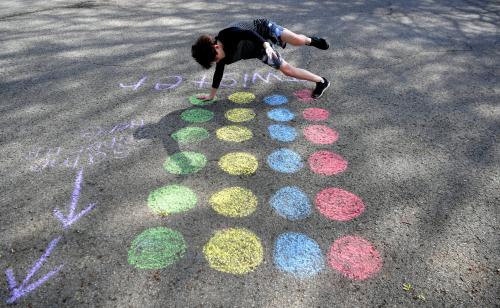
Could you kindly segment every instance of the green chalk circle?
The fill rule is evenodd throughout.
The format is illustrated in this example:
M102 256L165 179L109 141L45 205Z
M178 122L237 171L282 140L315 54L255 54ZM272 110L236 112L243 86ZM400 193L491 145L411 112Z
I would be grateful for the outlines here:
M198 96L207 95L205 94L196 94L194 95L189 97L189 100L191 104L199 106L203 106L212 104L217 101L217 97L213 97L215 98L211 100L202 100L198 98Z
M180 143L189 143L198 142L203 140L209 137L209 133L206 129L199 127L185 127L173 133L171 136L174 140Z
M134 239L128 252L128 261L130 265L140 269L161 269L173 264L184 256L186 251L186 243L181 233L164 227L156 227L144 231Z
M185 111L181 113L181 117L184 121L189 122L193 122L197 123L210 121L213 118L214 114L213 112L205 109L198 108L194 108Z
M156 189L149 194L147 202L149 207L156 213L163 216L176 213L187 211L193 208L197 203L197 196L191 189L185 186L177 185L169 185Z
M202 154L194 152L184 151L182 152L178 152L167 158L163 166L166 171L173 174L183 175L197 172L204 168L207 162L206 157Z

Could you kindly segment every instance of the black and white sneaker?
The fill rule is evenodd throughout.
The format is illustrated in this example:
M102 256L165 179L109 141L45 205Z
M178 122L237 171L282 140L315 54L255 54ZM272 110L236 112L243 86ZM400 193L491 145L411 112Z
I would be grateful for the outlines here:
M326 89L330 86L330 83L326 78L322 77L324 81L325 82L318 82L317 81L316 86L312 93L312 98L316 99L321 97Z

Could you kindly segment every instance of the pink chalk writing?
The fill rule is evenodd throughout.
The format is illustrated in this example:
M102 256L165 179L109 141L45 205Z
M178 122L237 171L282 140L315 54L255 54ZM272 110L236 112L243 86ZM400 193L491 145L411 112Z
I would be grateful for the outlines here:
M59 272L63 266L63 263L50 271L40 279L28 285L27 285L32 277L35 275L49 256L61 238L60 236L52 240L42 256L36 261L34 265L30 270L28 274L18 287L17 282L12 268L8 268L5 272L7 278L10 296L5 303L11 304L21 297L25 296L36 289L44 283L51 277Z
M85 209L81 211L76 215L75 212L79 197L80 193L81 184L83 176L83 169L80 169L76 178L70 206L69 212L67 216L66 216L57 208L54 209L54 215L60 220L65 230L67 228L77 221L95 207L95 203L88 205Z

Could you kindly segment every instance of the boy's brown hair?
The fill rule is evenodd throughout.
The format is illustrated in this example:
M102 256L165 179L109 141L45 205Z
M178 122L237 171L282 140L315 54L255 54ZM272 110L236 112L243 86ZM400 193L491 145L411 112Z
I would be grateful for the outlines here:
M206 69L209 69L215 60L216 54L215 48L213 46L214 40L211 36L207 35L203 35L199 37L194 45L192 45L192 55L195 60Z

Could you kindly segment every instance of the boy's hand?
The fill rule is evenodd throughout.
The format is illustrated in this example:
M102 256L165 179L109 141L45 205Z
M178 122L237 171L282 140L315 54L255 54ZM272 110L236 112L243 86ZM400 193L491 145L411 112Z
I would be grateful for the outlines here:
M273 49L273 48L269 46L270 47L266 47L265 51L268 58L269 59L273 60L274 59L278 58L277 54L276 53Z
M213 97L208 96L204 95L196 97L201 100L206 101L213 100Z

